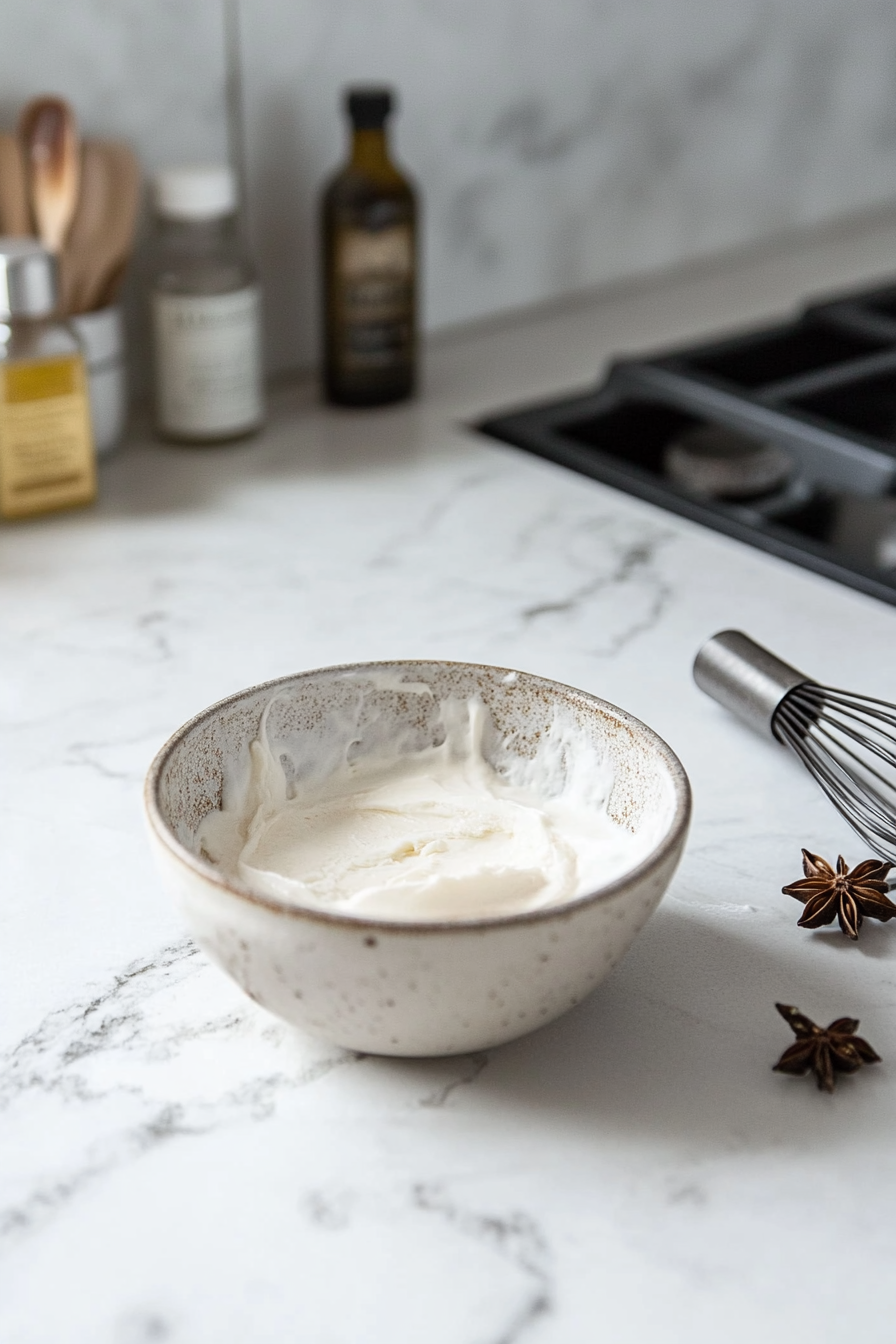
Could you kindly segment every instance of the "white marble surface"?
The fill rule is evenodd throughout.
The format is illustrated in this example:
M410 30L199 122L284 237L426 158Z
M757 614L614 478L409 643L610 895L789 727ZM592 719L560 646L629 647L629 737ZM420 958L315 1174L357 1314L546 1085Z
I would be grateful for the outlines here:
M394 129L399 154L420 185L424 204L425 316L433 329L716 253L894 200L896 154L891 72L896 54L896 10L880 0L505 0L372 0L252 0L245 29L251 222L268 290L268 341L279 368L307 362L316 347L318 262L314 227L319 183L344 153L337 92L348 81L386 79L401 90L402 110Z
M322 183L344 152L340 91L350 81L388 80L399 87L403 108L395 127L398 152L420 185L424 204L424 317L433 329L632 276L892 202L896 169L892 74L896 52L896 9L884 0L494 0L243 0L250 223L266 289L268 355L271 369L308 366L316 349L317 317L315 211ZM221 0L5 0L0 9L0 124L11 125L23 99L50 89L70 96L87 133L128 137L150 172L166 163L218 158L226 151ZM132 317L142 313L143 271L131 288Z
M707 271L606 303L442 341L431 353L426 398L370 416L323 411L307 389L284 388L262 441L213 453L162 449L138 438L104 469L98 509L0 531L0 1338L7 1344L283 1344L420 1344L574 1344L603 1338L615 1344L891 1340L896 1174L891 1123L896 1094L896 929L871 924L858 944L797 929L798 906L778 891L798 874L799 844L856 861L862 850L794 762L735 723L691 686L689 668L698 642L721 625L740 625L820 676L896 699L896 611L570 474L468 434L461 422L498 404L586 381L609 351L758 316L812 286L850 280L888 247L884 231L721 272ZM658 728L684 760L697 802L691 843L668 896L621 966L593 998L544 1031L487 1055L429 1063L360 1058L300 1037L248 1001L190 945L152 870L140 812L141 775L162 739L194 711L236 688L306 666L403 655L494 661L558 677L618 702ZM772 1006L780 998L823 1020L854 1013L885 1061L826 1096L769 1068L791 1037Z

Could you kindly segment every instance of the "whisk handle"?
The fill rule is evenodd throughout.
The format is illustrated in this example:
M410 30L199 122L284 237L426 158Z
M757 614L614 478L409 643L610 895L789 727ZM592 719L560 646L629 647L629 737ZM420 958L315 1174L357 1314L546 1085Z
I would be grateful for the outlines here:
M698 687L760 733L777 741L772 725L774 714L783 697L795 687L813 680L781 660L739 630L725 630L711 637L697 653L693 667L693 676Z

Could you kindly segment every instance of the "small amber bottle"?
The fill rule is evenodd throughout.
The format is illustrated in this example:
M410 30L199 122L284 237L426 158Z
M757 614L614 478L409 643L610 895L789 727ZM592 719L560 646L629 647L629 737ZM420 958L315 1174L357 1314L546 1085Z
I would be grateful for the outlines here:
M324 384L328 400L342 405L369 406L401 400L413 392L415 383L416 343L417 209L413 187L390 159L385 124L394 103L389 89L349 89L345 103L353 128L350 160L328 185L323 198L322 221L324 284Z

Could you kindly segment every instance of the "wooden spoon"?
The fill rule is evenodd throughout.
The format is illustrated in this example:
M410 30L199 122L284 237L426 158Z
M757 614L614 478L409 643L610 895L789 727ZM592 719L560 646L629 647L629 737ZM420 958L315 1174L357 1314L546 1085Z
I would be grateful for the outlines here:
M79 188L80 158L78 137L74 113L66 101L58 97L44 96L30 101L22 111L19 123L19 133L26 159L30 202L40 240L51 252L58 253L61 249L76 209Z
M91 295L90 309L100 308L115 302L132 251L141 195L141 182L139 165L135 156L127 145L111 141L105 147L108 169L112 184L112 208L107 219L104 266Z
M61 257L61 279L64 311L69 314L91 311L113 303L131 253L140 198L140 174L136 158L127 146L114 142L88 140L82 145L81 186L78 205L67 242Z
M31 233L31 222L28 201L25 167L18 138L10 134L0 133L0 235L13 236L27 235Z

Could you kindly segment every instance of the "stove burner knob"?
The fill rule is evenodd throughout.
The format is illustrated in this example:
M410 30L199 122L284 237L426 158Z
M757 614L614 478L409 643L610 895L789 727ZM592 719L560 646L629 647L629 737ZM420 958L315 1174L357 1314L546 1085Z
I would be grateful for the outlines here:
M712 498L737 500L754 499L771 493L781 488L793 473L794 465L788 454L773 444L758 441L722 426L707 424L685 431L667 445L664 456L664 469L670 480L691 493Z

